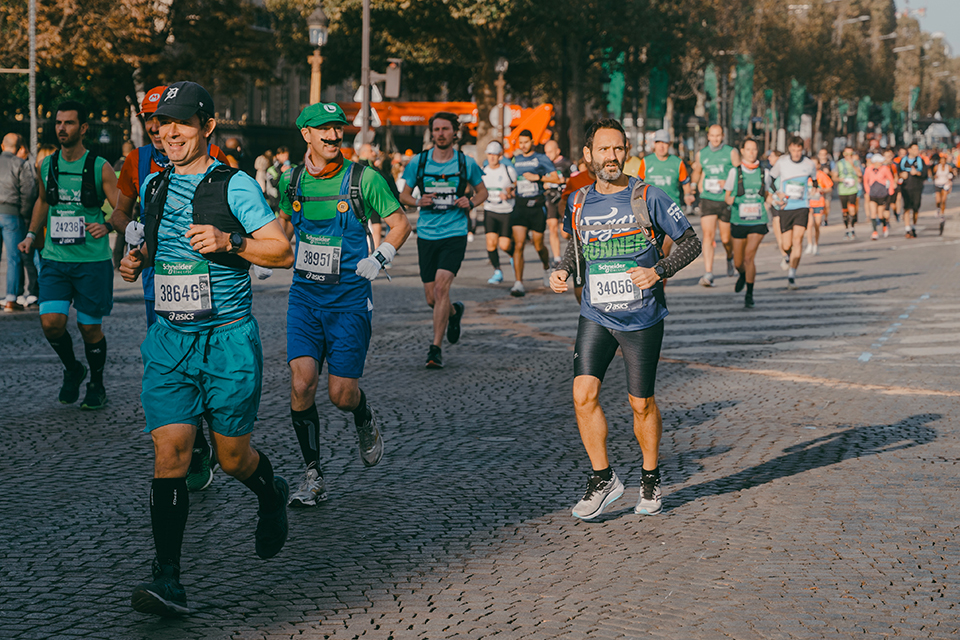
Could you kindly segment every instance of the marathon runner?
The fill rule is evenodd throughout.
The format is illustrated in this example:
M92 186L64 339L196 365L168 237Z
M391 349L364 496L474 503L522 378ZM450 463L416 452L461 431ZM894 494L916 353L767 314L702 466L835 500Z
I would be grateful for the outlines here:
M895 196L895 186L897 179L886 164L883 155L878 152L868 157L869 165L864 172L864 185L865 201L872 227L871 240L877 240L881 226L884 236L888 237L889 212L887 207Z
M779 210L779 221L781 232L780 241L782 251L786 253L789 263L787 288L792 290L797 288L795 281L797 269L801 258L803 237L808 223L810 202L810 198L818 196L816 168L812 160L804 156L804 142L799 136L793 136L788 143L788 154L781 156L772 169L770 175L775 187L773 199Z
M838 182L836 163L830 152L827 148L821 148L818 153L819 170L824 172L830 179L830 181L835 187ZM825 198L825 202L822 221L822 226L828 226L828 221L830 212L832 197L832 187L824 192ZM819 238L819 230L816 237Z
M739 167L740 159L739 154L735 148L723 143L723 127L715 124L708 129L709 146L697 152L693 173L700 195L701 221L705 273L699 284L708 287L714 286L713 265L715 236L719 220L720 237L727 257L727 276L732 276L736 273L734 265L730 226L730 207L725 203L724 184L731 168Z
M340 151L346 118L339 105L318 103L306 107L295 121L309 148L302 165L284 173L279 183L281 219L292 226L296 240L296 260L287 313L287 357L291 372L291 417L306 467L303 480L290 498L290 507L311 507L328 497L320 461L320 423L315 398L322 364L327 361L329 399L339 410L353 413L364 466L375 466L383 455L383 444L376 416L359 385L372 332L372 284L384 264L391 262L411 231L408 220L381 173L345 159ZM369 256L366 222L374 209L389 224L390 232Z
M856 239L854 227L858 219L857 212L860 186L863 175L859 159L853 149L849 146L844 148L842 158L837 162L838 190L844 223L846 229L845 236L846 240L852 241Z
M550 264L549 253L543 242L543 237L546 227L546 196L543 185L547 183L554 184L563 184L563 179L559 177L556 168L545 154L533 150L533 134L528 130L523 130L518 134L517 143L519 153L513 155L512 162L517 173L516 200L511 220L514 245L514 260L515 282L510 291L511 296L520 297L526 295L523 283L524 263L524 250L529 230L533 245L543 265L543 285L549 286Z
M822 163L817 159L813 161L817 169L817 184L820 194L816 197L811 197L810 204L810 215L808 219L808 230L807 243L804 253L808 255L818 255L819 251L820 226L825 223L825 212L829 210L830 198L834 182L829 171L824 171L822 167L830 165Z
M942 236L945 225L945 211L947 199L952 190L952 183L957 171L957 167L949 163L947 154L944 152L939 155L938 163L934 166L933 171L938 220L939 224L939 235Z
M903 183L901 189L903 195L904 207L905 238L917 238L916 227L921 201L924 182L927 176L929 168L920 155L918 143L912 143L908 148L906 157L901 159L899 169Z
M769 173L761 167L758 159L759 149L755 140L748 138L741 145L741 165L731 170L725 182L725 201L731 208L731 232L733 243L735 266L740 275L734 287L737 293L746 288L744 303L745 308L754 308L753 292L756 275L755 256L764 236L769 232L766 205L769 195L767 189L770 180Z
M266 559L277 555L287 539L286 501L290 490L285 480L275 475L269 459L250 445L260 401L263 361L258 325L251 312L250 261L268 267L288 268L294 263L290 244L255 179L221 163L209 156L208 141L216 126L213 101L206 89L192 82L177 82L166 87L154 116L160 121L160 136L172 167L148 176L139 194L144 206L146 249L134 246L122 261L120 272L125 281L132 282L140 275L148 256L155 256L158 321L149 329L141 350L144 366L141 400L155 452L155 466L150 498L150 511L156 552L151 582L137 585L131 599L134 610L168 617L188 612L185 591L179 580L182 543L189 507L186 477L200 414L206 417L222 469L257 494L259 522L255 534L257 556Z
M503 273L501 269L498 248L508 255L512 256L512 236L511 215L514 209L517 174L513 167L502 162L503 148L499 142L493 140L486 146L487 164L483 169L483 180L489 196L484 203L484 223L487 253L494 270L494 272L487 284L500 284L503 280Z
M401 204L420 207L417 229L417 240L420 274L428 304L433 310L433 340L428 350L426 368L437 369L443 368L441 344L445 333L449 342L454 345L459 341L464 307L463 302L450 303L450 288L465 255L470 210L482 204L488 198L481 171L474 160L455 147L459 123L457 115L440 111L431 117L429 124L434 147L411 158L403 174L406 183L400 197ZM412 197L412 191L416 186L422 195L419 199ZM466 196L469 185L476 190L471 199Z
M108 235L113 228L101 209L105 198L113 205L118 197L116 173L106 161L84 148L83 139L88 130L86 107L78 102L68 101L58 105L55 114L55 130L61 149L43 160L37 174L39 196L34 207L28 232L17 248L28 255L46 226L49 241L43 249L39 280L39 314L44 335L64 365L63 379L58 398L61 403L71 404L77 401L88 369L76 359L67 323L70 305L74 305L90 374L81 408L90 410L103 408L107 401L103 378L107 352L107 344L102 328L103 317L111 313L113 302L113 264Z
M638 168L636 177L664 191L682 210L687 205L692 205L695 199L692 193L691 179L685 163L677 156L669 154L670 148L670 133L665 130L659 130L653 135L654 153L649 154L642 159ZM669 255L672 243L671 238L667 235L664 239L663 251L665 255Z
M598 399L603 378L619 347L626 365L629 400L634 416L634 430L642 452L641 494L634 512L645 516L661 512L661 479L658 461L662 422L654 394L657 369L667 311L661 282L692 262L700 254L700 243L680 207L663 191L622 173L626 152L626 136L619 121L604 118L591 126L587 132L583 155L597 177L596 183L580 189L568 202L566 230L573 235L559 268L551 275L551 288L558 293L566 292L568 275L580 273L580 263L586 264L586 283L581 302L579 324L575 349L573 397L579 430L593 470L582 498L571 511L574 516L588 521L601 515L606 507L623 494L624 485L609 465L606 446L607 422ZM677 243L668 258L660 258L659 247L667 234Z
M166 85L160 85L148 91L141 102L140 117L151 143L132 151L126 158L118 178L119 199L112 220L119 232L123 232L126 243L132 247L140 246L144 241L142 211L138 203L140 188L150 174L157 173L171 165L165 153L159 133L159 121L153 116ZM216 465L212 458L212 451L201 426L197 431L191 463L187 478L188 491L198 491L207 488L212 482ZM147 329L156 321L155 302L154 268L147 265L140 274L144 295ZM210 155L222 163L227 164L227 157L217 145L210 145Z
M550 266L555 267L559 264L561 257L560 244L561 210L560 203L565 183L572 175L571 171L574 167L572 161L562 155L559 144L551 139L544 144L544 153L554 165L561 180L559 183L544 183L546 200L547 218L547 235L553 257Z

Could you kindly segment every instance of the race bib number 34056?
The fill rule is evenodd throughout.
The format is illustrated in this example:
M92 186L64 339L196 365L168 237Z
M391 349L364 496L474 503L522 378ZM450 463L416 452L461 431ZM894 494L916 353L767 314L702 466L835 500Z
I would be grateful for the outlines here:
M155 311L175 323L191 322L213 314L209 268L209 263L205 261L189 262L169 262L157 261L155 265Z
M335 236L328 236L314 235L300 232L295 267L297 274L308 280L324 284L335 284L339 282L342 238Z
M637 266L635 261L616 261L595 263L589 266L589 288L591 304L601 310L605 310L612 305L611 310L616 306L621 305L624 310L628 304L642 298L642 292L633 283L627 270Z

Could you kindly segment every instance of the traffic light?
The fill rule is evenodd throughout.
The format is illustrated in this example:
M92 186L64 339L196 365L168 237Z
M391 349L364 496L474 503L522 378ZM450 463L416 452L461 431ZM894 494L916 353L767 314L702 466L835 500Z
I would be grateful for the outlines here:
M402 60L398 58L388 58L388 65L385 76L385 91L384 93L387 98L398 98L400 94L401 66Z

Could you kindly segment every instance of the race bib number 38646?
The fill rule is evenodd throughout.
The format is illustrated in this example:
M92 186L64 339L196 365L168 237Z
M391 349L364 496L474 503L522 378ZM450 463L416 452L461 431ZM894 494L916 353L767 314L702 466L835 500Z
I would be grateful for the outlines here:
M155 291L156 295L155 308L156 312L174 323L192 322L213 314L209 268L209 263L205 261L189 262L169 262L157 261L155 265Z
M342 237L315 235L300 232L295 267L297 274L308 280L324 284L334 284L339 283Z

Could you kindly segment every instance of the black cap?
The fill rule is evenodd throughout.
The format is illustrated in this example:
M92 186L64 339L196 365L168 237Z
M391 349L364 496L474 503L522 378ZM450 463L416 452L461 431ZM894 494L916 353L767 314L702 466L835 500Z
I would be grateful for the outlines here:
M213 100L209 93L199 84L187 81L183 81L168 85L161 96L154 116L167 116L179 120L187 120L198 112L202 111L212 116L214 112Z

